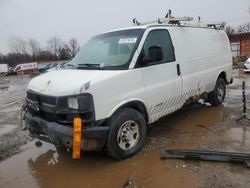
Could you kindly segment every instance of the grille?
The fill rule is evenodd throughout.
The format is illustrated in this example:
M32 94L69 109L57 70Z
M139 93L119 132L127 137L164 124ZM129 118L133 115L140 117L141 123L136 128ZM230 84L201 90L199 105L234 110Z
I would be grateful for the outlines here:
M34 108L30 107L33 105L29 106L28 104L28 109L32 114L43 118L49 121L55 121L55 117L56 118L54 113L52 113L55 109L56 108L57 98L55 97L42 95L31 91L28 91L27 94L27 102L30 103L37 103L39 107L39 112L34 110Z
M68 108L67 103L67 97L56 97L43 95L36 93L32 91L28 91L27 94L27 108L30 113L34 116L36 116L50 122L56 122L67 125L72 125L75 114L76 114L83 118L83 119L88 127L88 123L93 121L94 119L94 114L92 110L90 111L84 111L84 112L73 110Z
M54 105L55 107L56 103L56 97L49 96L43 95L38 94L30 91L28 91L27 94L27 99L31 100L31 101L40 103L44 103L52 105Z

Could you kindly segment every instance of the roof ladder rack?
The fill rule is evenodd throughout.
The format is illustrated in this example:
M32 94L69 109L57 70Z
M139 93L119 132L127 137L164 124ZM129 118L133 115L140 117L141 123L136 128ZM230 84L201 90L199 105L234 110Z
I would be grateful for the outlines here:
M194 20L193 17L173 17L171 13L173 11L169 10L166 16L162 18L159 18L156 20L151 21L142 23L137 21L137 20L135 17L133 20L133 24L136 26L146 25L159 24L165 24L182 26L197 27L206 28L223 29L225 29L224 28L226 24L225 22L218 22L204 23L199 20L202 18L198 17L198 22L192 21Z

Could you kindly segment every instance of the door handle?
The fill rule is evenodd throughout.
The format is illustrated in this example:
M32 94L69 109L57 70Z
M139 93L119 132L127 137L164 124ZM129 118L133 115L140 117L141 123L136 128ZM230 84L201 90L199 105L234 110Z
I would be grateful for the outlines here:
M180 66L179 64L175 65L177 66L177 75L180 76L181 75Z

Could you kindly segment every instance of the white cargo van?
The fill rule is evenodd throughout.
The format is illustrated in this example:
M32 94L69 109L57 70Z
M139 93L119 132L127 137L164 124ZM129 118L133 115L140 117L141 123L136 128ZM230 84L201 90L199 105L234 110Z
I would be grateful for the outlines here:
M161 118L176 111L186 104L203 98L215 106L223 103L226 91L226 85L232 83L232 56L229 41L226 33L215 24L204 24L192 22L187 19L179 19L170 17L158 22L144 25L136 22L136 26L104 33L96 36L89 40L73 60L68 64L72 69L53 71L37 77L31 80L28 87L25 114L27 128L34 137L59 145L72 148L73 138L73 121L76 116L82 119L82 129L81 150L98 150L105 149L108 155L116 159L124 159L133 155L142 149L146 139L147 127Z
M9 70L8 65L9 64L0 64L0 74L6 74L7 76L8 73L8 68Z

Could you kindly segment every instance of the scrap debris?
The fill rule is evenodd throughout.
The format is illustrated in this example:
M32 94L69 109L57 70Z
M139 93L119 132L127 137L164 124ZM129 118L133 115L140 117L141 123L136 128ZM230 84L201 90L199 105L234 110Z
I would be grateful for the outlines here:
M243 106L243 113L242 117L241 117L235 121L239 121L243 119L248 120L250 120L247 116L247 112L246 99L246 85L245 81L242 81L242 96L243 100L242 98Z
M214 151L200 150L190 150L180 149L178 150L170 150L162 151L160 155L161 157L161 159L188 159L197 160L210 161L223 162L238 163L245 164L246 168L250 168L250 153L245 153L225 152Z

